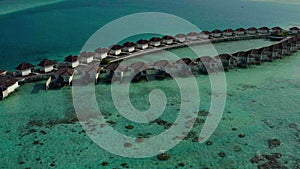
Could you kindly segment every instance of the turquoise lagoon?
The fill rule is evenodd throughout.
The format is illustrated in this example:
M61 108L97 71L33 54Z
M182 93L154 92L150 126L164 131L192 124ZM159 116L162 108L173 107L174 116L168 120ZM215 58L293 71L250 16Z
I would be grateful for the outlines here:
M213 143L212 145L200 144L192 141L192 139L184 140L168 152L172 157L167 161L159 161L156 157L141 159L122 158L105 151L92 142L83 132L79 123L73 121L76 117L73 106L71 89L67 87L60 90L44 91L44 82L32 83L22 86L17 93L0 103L1 109L1 126L0 130L2 134L1 145L1 167L6 168L47 168L54 164L58 168L102 168L102 162L109 162L108 168L121 168L121 163L127 163L130 168L174 168L184 161L186 168L257 168L257 164L250 163L250 159L256 155L280 152L284 156L279 161L292 168L299 164L297 160L299 156L299 128L290 127L299 122L299 77L296 73L300 63L300 55L298 53L284 59L247 69L232 70L226 74L228 94L226 102L226 106L221 123L210 139ZM159 88L164 91L168 99L167 107L160 119L171 122L176 118L180 104L180 94L176 82L172 80L144 82L131 84L130 96L133 104L138 110L145 110L149 108L148 95L151 90ZM120 116L113 104L110 91L110 85L98 84L95 88L99 109L105 114L107 119L118 123L113 127L120 132L132 136L148 133L155 135L165 130L163 126L155 124L138 124L131 122ZM208 76L198 76L196 80L199 86L201 101L200 110L208 109L210 105L210 84ZM281 142L281 146L270 150L267 141L271 138L278 138ZM198 136L202 126L200 125L192 129ZM217 155L222 151L228 155L222 158ZM124 127L128 125L134 125L133 129L129 130ZM245 138L238 138L241 133L245 134ZM237 132L231 129L237 127Z
M299 138L300 82L299 68L300 62L300 52L286 58L247 69L232 70L226 74L227 89L228 91L225 110L221 121L217 129L209 140L214 144L210 145L193 142L193 137L183 141L175 147L167 152L172 157L167 161L160 161L155 157L140 159L133 159L117 156L106 151L95 144L83 131L81 125L77 122L72 99L72 91L69 86L59 90L44 91L44 82L25 84L13 95L0 103L0 168L124 168L121 164L126 163L128 168L139 169L158 168L190 168L195 169L208 168L217 169L221 168L230 169L258 168L258 164L249 162L254 156L264 154L281 153L282 157L278 161L283 165L289 168L299 168L300 146ZM176 14L189 20L203 29L212 29L217 28L259 26L264 25L271 26L279 24L284 26L299 25L298 6L285 4L254 2L236 0L224 5L233 10L222 9L221 5L214 6L218 1L202 1L172 2L146 1L140 4L136 1L127 1L126 5L119 9L121 1L112 1L101 4L94 1L68 1L0 16L1 32L1 68L11 69L18 63L24 60L36 63L43 57L48 57L60 60L69 52L78 52L86 39L103 24L126 14L145 11L158 11ZM130 97L133 104L138 110L145 110L149 108L148 95L151 90L159 88L165 92L168 100L167 107L160 119L172 123L177 116L180 105L180 95L177 83L172 80L162 80L130 84ZM156 124L139 124L128 121L119 114L113 104L111 96L111 86L106 84L99 84L95 86L98 107L108 119L117 123L113 127L120 132L132 136L149 133L155 135L165 131L164 127ZM242 50L246 50L271 44L271 42L262 40L243 41L213 44L218 53L231 53ZM201 99L199 110L207 110L210 105L210 82L208 76L196 76ZM175 49L170 51L181 57L196 57L189 49ZM195 46L195 51L201 55L214 54L204 46ZM272 149L268 147L268 140L272 138L280 139L281 145ZM136 60L143 59L155 56L164 57L166 52L144 56ZM202 124L192 129L197 136L201 132ZM19 31L14 25L18 23L23 26L23 31ZM219 152L226 152L226 157L219 157ZM125 129L126 125L133 125L134 129ZM237 12L247 19L238 19ZM240 138L238 134L245 134L245 138ZM254 16L248 14L255 9ZM108 166L103 166L102 162L108 162ZM198 116L204 121L205 116ZM110 12L118 9L118 13ZM258 163L264 164L267 160ZM224 17L225 12L229 17ZM207 10L210 6L213 10ZM95 18L99 19L92 23ZM204 16L198 18L193 16ZM187 14L188 9L192 10Z

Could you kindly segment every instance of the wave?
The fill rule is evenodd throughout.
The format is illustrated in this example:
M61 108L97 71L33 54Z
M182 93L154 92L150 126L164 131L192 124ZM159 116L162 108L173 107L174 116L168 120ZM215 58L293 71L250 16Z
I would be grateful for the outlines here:
M278 3L287 4L300 5L300 1L298 0L291 0L287 1L277 0L250 0L248 1L262 2L267 2Z
M42 6L56 3L61 2L66 0L51 0L53 1L45 0L25 0L27 1L19 0L0 0L0 15L4 15L20 11L28 9Z

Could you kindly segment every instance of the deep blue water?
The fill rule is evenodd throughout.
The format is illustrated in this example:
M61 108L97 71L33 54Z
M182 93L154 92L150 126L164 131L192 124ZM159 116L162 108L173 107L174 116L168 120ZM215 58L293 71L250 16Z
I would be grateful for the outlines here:
M12 70L16 65L23 61L37 63L42 59L46 57L59 60L63 58L69 53L77 53L92 34L104 25L118 18L123 16L140 12L162 12L172 14L183 18L198 26L201 30L224 29L228 27L235 28L239 27L262 26L274 26L279 25L285 27L299 24L300 13L297 5L289 5L285 4L256 2L241 0L221 1L223 0L198 0L174 1L168 0L164 1L154 0L147 0L143 1L133 0L114 0L110 1L88 0L84 1L74 0L70 0L59 3L40 7L0 16L0 68Z

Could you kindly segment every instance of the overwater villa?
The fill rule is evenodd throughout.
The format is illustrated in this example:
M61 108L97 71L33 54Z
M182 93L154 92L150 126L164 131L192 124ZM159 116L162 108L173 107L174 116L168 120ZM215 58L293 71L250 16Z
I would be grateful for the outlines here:
M229 28L223 31L223 35L228 36L233 36L233 35L235 31L232 29Z
M294 37L292 38L291 38L287 40L288 44L288 48L289 47L291 52L293 53L298 51L297 42L296 38Z
M174 64L167 60L161 60L156 62L151 66L149 67L155 69L154 73L156 76L156 78L161 79L166 78L164 77L169 77L169 73L166 72L170 72L175 73L174 70Z
M229 54L221 54L216 57L219 58L221 61L225 71L227 71L231 68L236 68L237 66L237 59L231 55Z
M51 88L60 88L64 86L65 85L71 85L73 79L74 73L74 69L67 67L61 67L63 68L59 68L56 72L55 71L51 77Z
M281 59L285 56L287 55L285 54L289 52L287 52L288 48L287 46L283 46L280 42L279 44L275 44L274 47L275 47L274 50L276 49L277 51L277 58L280 59Z
M281 58L281 54L280 56L278 52L279 45L272 45L270 46L271 56L273 60L280 58Z
M248 59L248 54L246 52L242 51L241 52L237 52L233 54L232 55L237 58L237 66L243 68L247 68L249 66Z
M35 66L29 63L25 62L24 62L20 64L15 68L16 70L16 76L24 76L22 77L30 75L34 70Z
M106 76L108 79L112 79L112 81L118 81L116 80L123 81L125 71L127 71L127 67L117 62L112 62L114 63L110 63L105 69L106 69Z
M184 34L178 34L176 35L175 36L176 40L181 43L185 42L186 41L186 37L188 37Z
M198 37L202 39L206 39L204 40L209 39L210 35L210 32L208 31L202 31L202 32L198 34Z
M271 51L270 47L263 47L258 50L260 50L261 58L262 56L262 61L272 62L273 60L273 58L271 56Z
M204 65L203 70L202 69L203 73L212 72L218 71L219 69L222 65L221 61L220 64L215 58L208 56L202 56L204 57L200 57L201 62L200 63ZM199 63L199 60L198 61Z
M291 50L291 46L288 45L289 43L285 41L286 42L282 42L283 48L284 46L287 50L286 56L291 56L293 52Z
M175 64L176 70L178 75L184 77L194 74L194 75L198 74L199 68L197 63L195 63L192 59L188 58L183 58L177 61L176 62L176 66Z
M249 54L247 51L246 53L247 57L246 55L248 65L252 65L256 64L255 55Z
M125 52L131 52L135 51L136 44L133 42L127 42L123 44L123 49L121 49Z
M240 36L245 34L246 32L247 31L243 28L239 28L235 30L235 35Z
M258 49L253 49L248 51L247 50L248 57L248 61L246 61L250 64L254 64L259 65L261 64L263 59L262 58L261 53L260 55L260 50Z
M266 27L262 27L258 29L258 33L262 34L266 34L270 33L270 28Z
M5 98L6 97L11 93L13 92L19 87L18 80L12 77L4 76L0 76L0 100Z
M258 31L258 29L254 27L251 27L247 29L246 32L248 34L253 35L257 33Z
M47 73L53 71L55 67L57 64L57 62L52 60L45 59L39 63L38 66L40 66L40 72Z
M298 51L298 49L296 45L296 43L291 42L287 44L287 46L290 50L291 53L294 53Z
M117 56L121 54L122 52L122 48L124 48L120 45L117 44L113 45L112 45L109 50L109 54Z
M289 29L292 34L296 34L300 33L300 29L297 27L293 27Z
M150 43L148 43L152 46L157 47L161 45L161 43L162 39L158 37L154 37L150 39Z
M287 42L284 42L280 43L280 44L282 48L282 51L283 55L288 56L292 54L292 51L291 53L289 46L288 48L288 43Z
M132 80L137 82L138 81L143 80L141 79L147 80L147 70L149 69L150 65L143 62L136 62L134 63L128 67L128 71L129 70L131 75L129 76L135 75Z
M141 50L148 48L149 45L149 41L144 39L141 39L137 41L137 48L139 49L143 49Z
M286 51L288 50L286 45L285 47L281 42L279 45L278 43L277 52L280 57L281 58L282 58L287 55L288 52Z
M167 35L162 38L162 43L165 44L169 45L173 43L175 39L173 36L172 36Z
M287 56L292 55L293 52L290 50L292 49L288 42L286 41L284 41L282 42L278 44L277 43L278 48L282 49L282 55Z
M284 39L284 36L282 36L284 32L287 33L289 32L284 30L280 27L274 27L270 30L272 30L271 33L270 39L275 41L279 41Z
M197 40L198 38L198 33L195 32L191 32L187 34L187 39L190 40Z
M71 68L74 68L80 65L79 64L78 56L72 55L70 55L66 57L64 61L65 61L66 65Z
M93 82L96 83L98 80L100 75L101 67L97 65L86 65L79 69L79 70L81 74L81 80L86 84L91 83L89 82Z
M97 55L93 52L82 52L80 55L80 60L84 63L90 63L95 59L93 58Z
M107 57L108 55L109 50L106 48L97 48L95 51L95 58L99 59L103 59Z
M283 29L282 28L277 26L278 27L274 27L271 29L273 33L276 32L282 33L283 31Z
M222 35L222 31L220 30L215 30L211 32L211 35L216 38L223 36Z

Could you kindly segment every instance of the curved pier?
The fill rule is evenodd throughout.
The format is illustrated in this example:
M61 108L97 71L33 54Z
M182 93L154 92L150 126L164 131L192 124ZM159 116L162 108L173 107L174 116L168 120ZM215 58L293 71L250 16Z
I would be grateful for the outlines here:
M59 88L65 85L71 85L74 74L74 68L81 66L83 75L93 79L97 82L100 77L100 72L105 70L106 74L106 78L110 81L112 76L117 76L122 81L124 77L124 73L129 70L132 72L141 71L138 75L136 81L143 79L149 80L147 69L151 70L170 66L182 68L181 64L186 64L190 72L204 74L210 71L220 71L221 67L226 71L233 68L241 67L245 68L252 65L259 64L268 61L272 61L290 55L300 49L300 28L294 27L287 31L279 27L275 27L271 29L266 27L256 28L253 27L248 29L240 28L235 30L227 29L223 31L217 30L211 32L205 31L199 33L193 32L186 34L179 34L174 37L167 35L162 38L154 37L149 40L140 40L135 43L131 42L127 42L122 45L112 45L109 49L103 48L99 48L92 52L84 52L77 56L69 56L65 58L65 62L61 63L45 59L39 64L40 68L36 70L34 65L24 62L16 67L17 72L9 72L5 70L0 70L0 99L6 97L13 92L19 87L19 83L25 83L43 80L47 80L45 88L48 89L52 87ZM183 48L189 46L230 41L243 40L249 39L278 39L282 40L273 45L258 49L254 49L246 52L238 52L234 54L224 54L213 57L204 57L193 60L188 58L183 59L174 63L166 61L161 61L160 67L156 67L157 62L150 65L146 65L142 63L137 64L126 67L119 66L119 62L123 60L148 54L178 48ZM161 71L154 71L157 78L166 77ZM179 76L188 76L184 70ZM101 65L95 64L100 62L101 61ZM287 37L281 36L289 34Z

